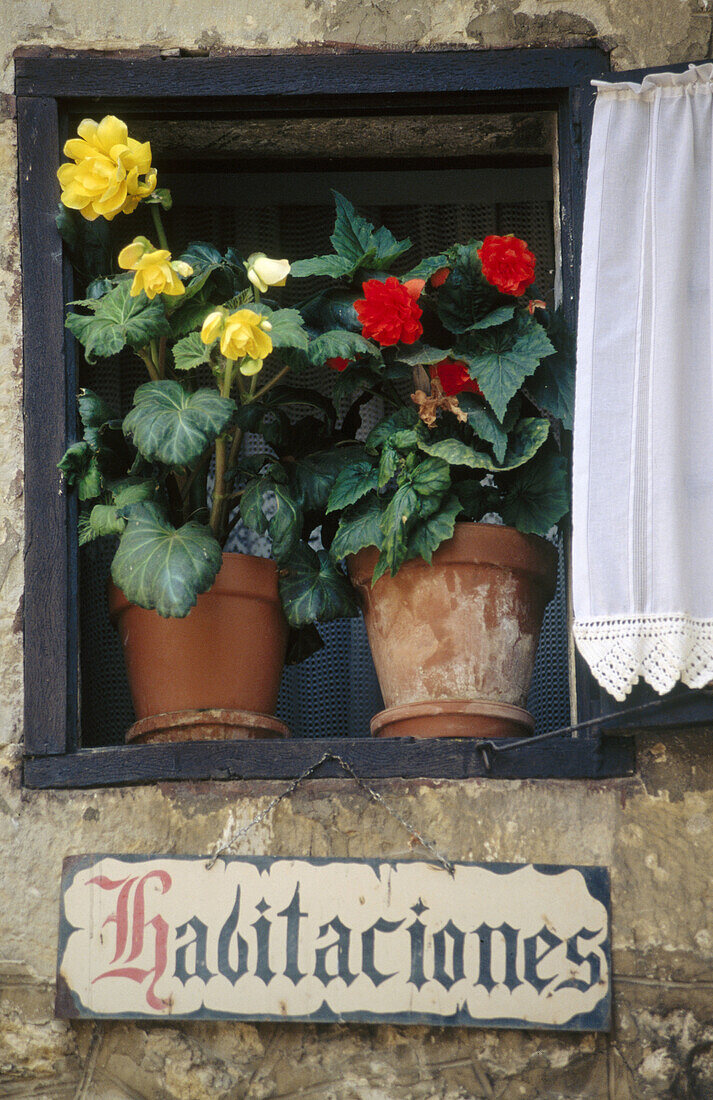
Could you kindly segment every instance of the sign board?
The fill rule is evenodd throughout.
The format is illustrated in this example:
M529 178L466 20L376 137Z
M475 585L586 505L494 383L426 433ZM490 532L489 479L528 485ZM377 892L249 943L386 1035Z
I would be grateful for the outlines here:
M59 944L57 1015L98 1017L389 1022L421 1024L603 1030L610 1024L609 879L605 868L459 862L452 876L438 863L384 860L224 857L211 866L205 857L86 855L68 858L64 866Z

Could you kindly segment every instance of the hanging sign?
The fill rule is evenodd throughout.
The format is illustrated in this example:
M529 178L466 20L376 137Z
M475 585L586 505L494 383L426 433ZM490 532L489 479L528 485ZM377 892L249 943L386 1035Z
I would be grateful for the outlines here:
M68 858L64 865L59 945L57 1015L78 1017L341 1021L603 1030L610 1026L609 879L605 868L458 862L452 876L439 863L385 860L224 857L211 864L205 857L87 855Z

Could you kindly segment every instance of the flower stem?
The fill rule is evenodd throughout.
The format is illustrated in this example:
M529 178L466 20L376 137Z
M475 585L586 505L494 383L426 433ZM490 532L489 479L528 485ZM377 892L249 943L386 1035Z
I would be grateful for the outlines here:
M290 371L290 365L284 367L258 391L250 395L249 400L256 400L262 397L266 393Z
M160 211L160 206L153 202L150 207L155 229L160 247L165 250L170 251L167 237L165 231Z
M237 460L238 455L243 436L243 432L242 429L238 428L233 437L229 454L228 464L228 468L232 468Z
M156 366L148 348L137 349L137 353L144 363L150 376L151 380L156 381L160 379Z
M224 505L226 494L225 476L228 466L226 462L227 454L227 438L225 432L215 442L215 478L209 523L212 531L217 540L222 543L221 539L224 513ZM232 360L226 360L225 370L220 388L221 397L229 397L232 383L232 375L235 364Z
M213 492L209 524L216 539L220 542L220 521L225 490L224 479L226 467L226 442L225 435L221 435L215 442L215 480Z
M167 340L166 336L161 336L159 341L158 350L157 368L159 376L161 379L165 378L165 370L166 354Z

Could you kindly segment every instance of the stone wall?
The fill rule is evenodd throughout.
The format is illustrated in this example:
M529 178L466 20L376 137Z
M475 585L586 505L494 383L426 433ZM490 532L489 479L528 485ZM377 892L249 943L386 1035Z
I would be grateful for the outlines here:
M72 1024L52 1019L60 866L66 854L106 850L200 853L255 814L282 785L217 783L55 793L22 791L18 766L22 737L22 454L21 268L18 236L12 51L19 46L102 50L187 48L215 52L238 48L286 49L306 44L410 47L575 45L595 40L611 49L615 68L695 60L709 56L713 16L710 0L383 0L275 0L270 4L156 0L152 3L66 0L5 0L0 18L0 597L0 1096L71 1100L285 1100L296 1096L319 1100L448 1100L477 1097L505 1100L713 1098L713 755L706 732L638 738L640 769L637 778L604 782L383 782L379 786L395 806L452 858L605 864L612 873L615 1025L611 1035L385 1027L203 1024ZM406 833L346 781L312 781L248 836L241 851L249 853L402 857L413 852Z

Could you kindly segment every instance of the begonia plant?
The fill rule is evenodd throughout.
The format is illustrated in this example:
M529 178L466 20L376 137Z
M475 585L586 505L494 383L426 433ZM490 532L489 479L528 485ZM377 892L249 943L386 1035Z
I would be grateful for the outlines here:
M324 529L335 563L370 545L380 550L373 581L388 572L394 575L405 561L420 556L430 563L434 550L453 534L456 520L496 520L529 534L547 535L568 512L567 433L571 430L573 409L573 362L570 341L559 314L549 311L534 290L535 258L525 242L511 235L495 235L454 245L397 276L390 272L410 248L409 240L397 242L385 228L376 229L342 196L336 193L336 222L332 241L334 253L293 264L294 277L326 276L336 281L302 309L308 324L333 330L325 344L325 364L335 372L335 397L381 397L384 412L352 460L338 475L328 499Z
M351 416L338 429L334 405L318 391L299 385L300 369L323 361L342 333L311 339L300 311L280 307L268 295L288 279L291 263L258 252L244 259L231 247L224 254L207 242L193 242L174 260L160 212L171 207L170 194L158 188L149 145L129 136L126 124L112 115L99 121L84 120L63 151L70 160L60 168L61 201L58 222L81 280L103 254L90 223L132 214L140 204L150 204L155 239L140 235L122 245L114 263L88 282L83 299L72 302L66 325L82 346L87 367L129 349L145 366L146 380L134 391L133 406L124 417L91 388L81 390L78 401L82 438L69 447L59 466L79 497L79 543L108 535L119 538L111 575L130 601L167 617L183 617L215 580L229 533L241 517L253 530L269 536L280 573L280 588L287 619L296 632L292 655L304 656L320 644L314 623L355 613L354 597L343 571L325 551L310 545L310 536L318 528L337 477L356 455L348 440ZM246 434L261 441L245 451Z

